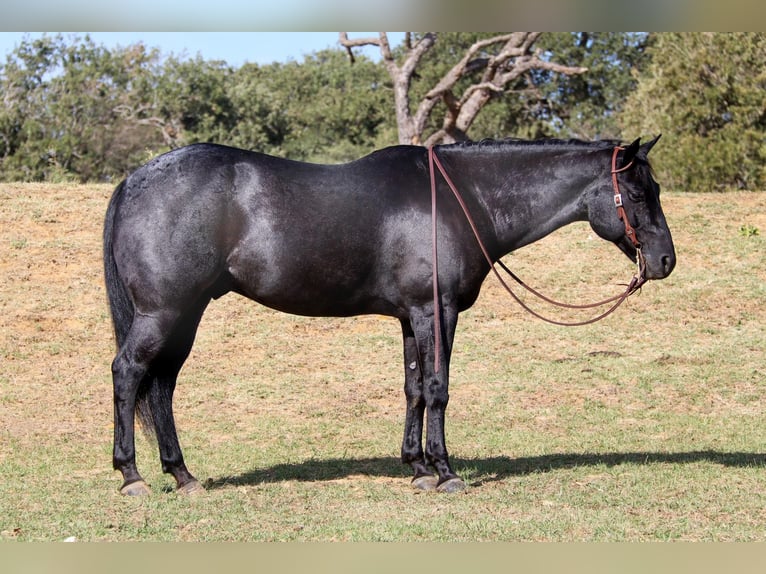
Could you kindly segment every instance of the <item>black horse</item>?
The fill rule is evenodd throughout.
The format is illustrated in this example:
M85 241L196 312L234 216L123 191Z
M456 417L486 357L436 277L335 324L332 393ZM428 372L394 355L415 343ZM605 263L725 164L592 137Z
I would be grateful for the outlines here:
M118 348L112 367L114 390L114 467L123 474L123 494L134 495L150 493L135 464L134 418L156 434L163 471L174 476L179 492L192 493L203 489L184 464L171 410L177 375L190 351L201 316L211 300L233 291L279 311L310 316L388 315L399 319L403 333L406 410L401 459L413 468L416 488L452 491L465 487L450 466L444 435L450 355L459 313L473 305L490 267L455 197L441 177L437 186L438 300L434 298L431 196L428 149L416 146L394 146L343 165L312 165L218 145L196 144L160 155L132 173L116 189L107 209L104 234L105 278ZM511 140L439 146L432 150L461 193L492 262L572 221L587 220L599 236L616 244L630 259L636 259L638 241L643 255L642 280L665 278L675 266L674 247L646 156L657 139L642 145L638 140L622 149L616 142L530 141ZM618 179L627 220L623 222L614 205ZM422 440L425 412L426 428L425 449Z

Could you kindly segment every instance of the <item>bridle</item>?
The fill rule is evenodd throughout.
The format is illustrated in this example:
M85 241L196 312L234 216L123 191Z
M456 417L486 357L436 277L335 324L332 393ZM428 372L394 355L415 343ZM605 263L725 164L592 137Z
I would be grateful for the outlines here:
M612 155L611 171L614 194L614 202L617 209L618 217L624 223L626 236L630 239L632 243L640 255L641 245L637 238L635 230L630 223L624 208L624 204L622 198L617 177L618 173L628 170L634 164L634 159L621 168L617 169L616 164L618 153L625 148L618 146L614 148Z
M540 314L532 309L516 295L500 274L480 237L477 227L464 200L436 155L433 145L427 149L431 184L432 228L433 293L434 305L434 335L435 353L434 364L435 372L439 371L441 324L438 290L437 219L437 203L435 166L448 185L459 204L472 230L474 236L491 270L505 289L522 308L537 318L551 324L562 326L581 326L594 323L610 315L631 295L640 289L645 282L645 262L635 230L629 222L618 183L617 174L627 170L633 165L633 160L621 168L616 167L618 153L625 148L617 146L613 150L611 164L611 175L614 194L614 202L618 216L625 226L625 233L636 250L637 274L633 276L623 293L595 303L577 305L558 302L547 297L527 285L500 260L496 262L510 277L526 290L550 304L569 309L592 309L612 303L611 307L597 316L584 321L567 322L551 319Z

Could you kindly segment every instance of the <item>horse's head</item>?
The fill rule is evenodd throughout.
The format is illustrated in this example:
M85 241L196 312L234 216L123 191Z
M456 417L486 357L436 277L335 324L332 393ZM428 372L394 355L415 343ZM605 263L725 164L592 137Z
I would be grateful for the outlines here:
M653 178L647 157L650 150L658 140L660 136L642 145L638 139L625 148L618 148L613 153L611 164L611 179L599 186L589 202L588 213L590 223L595 232L604 239L614 242L630 259L636 261L639 249L643 259L643 279L662 279L670 274L676 263L675 251L670 231L660 204L660 187Z

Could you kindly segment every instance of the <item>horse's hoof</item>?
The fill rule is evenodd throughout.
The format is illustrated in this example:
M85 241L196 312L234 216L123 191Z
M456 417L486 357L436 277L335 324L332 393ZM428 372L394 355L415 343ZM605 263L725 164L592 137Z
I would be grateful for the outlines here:
M151 490L149 486L142 480L138 480L129 484L123 485L120 490L120 494L128 496L147 496L151 494Z
M206 492L204 487L202 486L200 482L195 479L188 482L177 488L177 492L180 494L193 496L202 494Z
M425 475L414 478L411 483L411 486L417 490L426 491L434 491L437 489L438 477L431 475Z
M465 482L461 479L456 477L447 480L437 486L436 490L441 493L455 493L464 491L466 488Z

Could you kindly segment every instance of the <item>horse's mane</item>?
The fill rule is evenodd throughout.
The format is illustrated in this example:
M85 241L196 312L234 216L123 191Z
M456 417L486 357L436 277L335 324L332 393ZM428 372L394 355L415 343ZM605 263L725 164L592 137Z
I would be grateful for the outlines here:
M586 147L598 149L612 148L623 144L620 140L611 139L597 140L568 139L550 138L528 139L510 137L501 139L484 139L477 141L463 141L452 144L448 147L463 148L502 148L510 146L525 147L545 146L558 147Z
M443 146L447 149L493 151L501 152L511 147L524 148L541 148L545 147L574 150L599 150L612 149L617 146L625 146L624 142L616 139L586 140L573 138L569 139L550 138L528 139L509 137L501 139L484 139L476 141L463 141ZM642 178L647 179L654 174L649 160L637 162L637 167Z

